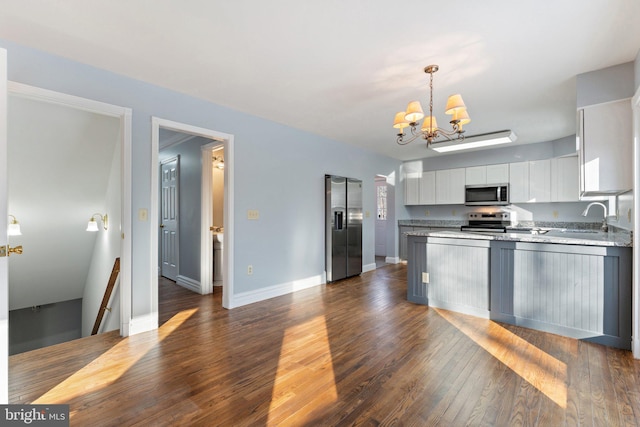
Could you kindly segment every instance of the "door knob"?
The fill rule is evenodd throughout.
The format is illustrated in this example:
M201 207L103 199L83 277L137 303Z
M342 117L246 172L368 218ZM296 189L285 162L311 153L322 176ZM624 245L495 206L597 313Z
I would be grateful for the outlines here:
M164 228L165 227L163 223L162 225L161 223L160 228Z
M0 257L10 256L11 253L19 254L23 254L23 249L22 245L19 245L15 247L11 247L8 245L4 246L0 246Z

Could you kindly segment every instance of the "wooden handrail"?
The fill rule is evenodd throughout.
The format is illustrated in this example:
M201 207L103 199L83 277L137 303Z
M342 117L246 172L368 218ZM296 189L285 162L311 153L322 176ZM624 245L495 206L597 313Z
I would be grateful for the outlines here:
M107 305L111 296L112 292L117 280L120 270L120 259L119 257L115 259L111 274L103 297L91 335L96 335L99 329L104 316L106 310L111 310Z

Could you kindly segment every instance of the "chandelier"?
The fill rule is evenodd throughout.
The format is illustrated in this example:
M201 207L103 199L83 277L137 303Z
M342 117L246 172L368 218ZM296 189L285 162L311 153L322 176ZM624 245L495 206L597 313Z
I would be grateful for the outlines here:
M396 142L400 145L406 145L420 137L427 141L427 147L430 147L432 143L442 136L449 141L460 141L464 140L464 133L463 126L471 121L466 109L465 105L460 94L451 95L448 99L445 110L445 113L452 116L450 123L453 129L448 131L438 127L436 119L433 115L433 74L438 71L439 65L430 65L424 68L424 72L430 75L429 90L430 88L429 115L425 117L422 107L419 101L411 101L408 105L407 110L396 113L393 126L398 132ZM404 131L406 127L410 128L410 135L405 138ZM418 122L424 118L421 127Z

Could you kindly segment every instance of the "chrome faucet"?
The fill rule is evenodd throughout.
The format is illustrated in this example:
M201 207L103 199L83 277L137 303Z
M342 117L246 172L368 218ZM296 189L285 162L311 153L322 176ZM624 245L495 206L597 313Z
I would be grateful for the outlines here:
M586 216L591 206L596 205L598 205L602 207L604 211L604 217L603 222L601 228L602 231L606 232L608 231L607 216L608 218L607 212L607 208L603 203L599 202L591 202L582 213L582 216Z

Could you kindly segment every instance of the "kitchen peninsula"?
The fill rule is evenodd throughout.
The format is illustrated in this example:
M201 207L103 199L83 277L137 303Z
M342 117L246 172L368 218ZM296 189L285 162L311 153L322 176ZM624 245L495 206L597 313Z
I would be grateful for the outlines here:
M631 349L631 311L632 253L630 232L605 232L590 230L558 229L544 230L542 235L520 230L504 233L481 233L446 230L416 231L407 233L408 285L408 299L412 302L446 309L624 349Z

